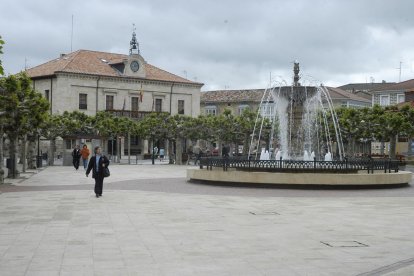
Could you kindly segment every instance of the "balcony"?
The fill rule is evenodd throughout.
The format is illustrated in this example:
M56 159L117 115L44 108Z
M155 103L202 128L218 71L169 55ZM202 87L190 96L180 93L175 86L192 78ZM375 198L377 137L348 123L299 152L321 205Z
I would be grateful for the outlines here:
M107 112L117 117L128 117L134 119L141 120L146 116L155 112L147 111L140 111L122 110L105 110L105 112ZM164 113L166 112L162 112L160 113Z

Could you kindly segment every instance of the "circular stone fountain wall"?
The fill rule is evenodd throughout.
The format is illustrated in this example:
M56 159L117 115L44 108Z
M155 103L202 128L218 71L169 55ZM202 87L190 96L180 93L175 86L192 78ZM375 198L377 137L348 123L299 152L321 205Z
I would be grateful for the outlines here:
M287 186L351 186L400 186L409 184L412 179L412 173L405 171L387 173L376 171L372 174L369 174L365 171L354 173L298 173L266 172L254 171L250 172L233 169L229 169L225 171L221 168L214 168L211 170L195 168L187 170L187 180L192 181L199 181L217 183L226 183L231 184L238 183L255 185L262 184L280 186L286 185Z

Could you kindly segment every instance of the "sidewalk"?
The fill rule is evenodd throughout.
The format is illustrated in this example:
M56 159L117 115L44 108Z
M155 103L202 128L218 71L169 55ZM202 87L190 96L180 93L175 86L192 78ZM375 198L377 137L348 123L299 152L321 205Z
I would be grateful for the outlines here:
M412 275L414 262L414 238L411 231L414 227L414 196L378 197L264 197L220 195L188 194L134 190L104 189L104 197L95 198L92 190L73 190L26 192L8 192L0 195L0 275L230 275L388 275ZM124 179L133 179L140 182L159 180L167 185L170 178L185 180L185 166L141 165L112 165L112 176L104 181L115 184ZM93 185L93 179L84 177L84 170L75 171L72 167L57 166L48 168L15 185L24 186L61 185Z

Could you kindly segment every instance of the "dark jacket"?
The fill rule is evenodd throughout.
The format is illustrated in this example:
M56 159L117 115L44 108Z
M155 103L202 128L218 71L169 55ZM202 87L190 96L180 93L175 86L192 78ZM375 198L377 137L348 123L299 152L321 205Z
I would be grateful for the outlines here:
M102 155L99 161L99 170L97 173L96 168L96 156L94 156L89 160L88 167L86 173L88 175L92 169L93 174L92 175L93 178L96 178L97 174L101 175L99 176L103 176L104 169L103 165L106 167L108 167L110 162L108 158L106 156Z
M74 149L72 152L73 159L80 159L81 155L81 150L79 149Z

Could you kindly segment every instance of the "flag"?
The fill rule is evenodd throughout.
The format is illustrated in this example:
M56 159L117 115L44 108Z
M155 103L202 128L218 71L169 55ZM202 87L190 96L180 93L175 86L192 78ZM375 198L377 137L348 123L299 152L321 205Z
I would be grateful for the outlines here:
M140 102L144 101L143 100L143 95L142 82L141 84L140 97Z

